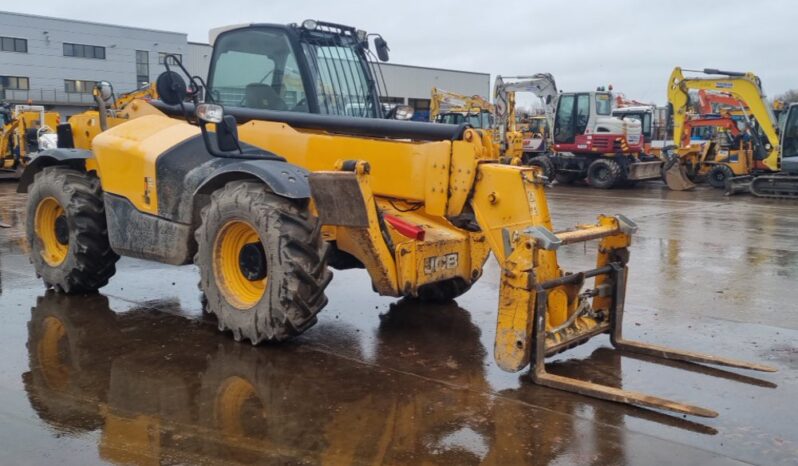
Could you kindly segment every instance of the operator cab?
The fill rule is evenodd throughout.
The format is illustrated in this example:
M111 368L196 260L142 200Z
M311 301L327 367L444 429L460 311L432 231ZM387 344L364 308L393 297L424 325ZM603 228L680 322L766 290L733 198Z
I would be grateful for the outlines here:
M577 136L593 132L608 132L602 127L596 127L597 117L611 117L612 101L611 94L607 92L585 92L581 93L563 93L559 96L554 127L554 143L574 143Z
M782 154L781 169L792 174L798 174L798 104L791 104L788 109L784 112L786 115L782 133L782 141L781 146Z
M369 118L382 118L386 117L381 104L376 59L369 49L369 37L374 36L374 48L381 61L388 61L388 44L378 35L342 25L308 20L299 25L256 24L225 30L212 38L213 50L208 79L208 101L222 106Z
M472 112L468 113L454 112L441 113L436 117L435 122L438 123L452 124L459 125L464 123L469 125L474 128L481 129L490 129L493 125L493 117L490 111L486 110L482 110L479 112Z

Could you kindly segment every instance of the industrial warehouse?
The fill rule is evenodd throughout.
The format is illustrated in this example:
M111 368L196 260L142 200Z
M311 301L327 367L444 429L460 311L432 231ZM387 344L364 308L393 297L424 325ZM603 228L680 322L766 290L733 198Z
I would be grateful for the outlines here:
M572 465L793 464L798 456L798 410L792 400L798 386L798 236L798 92L791 63L762 64L782 48L745 59L746 45L772 42L756 30L745 44L684 44L681 29L652 21L670 14L668 5L640 5L628 30L591 30L592 40L547 33L611 18L624 2L610 0L610 10L579 0L565 6L551 1L533 36L487 17L483 28L462 30L463 15L479 9L382 4L368 15L355 5L319 5L311 0L265 6L244 0L194 9L166 0L154 11L129 5L85 15L50 1L18 12L0 11L0 301L5 360L0 366L0 464L323 464ZM645 26L666 45L656 54L628 36ZM741 21L742 14L697 15L706 30ZM590 53L624 43L624 56L593 57ZM519 21L540 11L520 2L513 9ZM798 16L798 8L788 4L774 27ZM167 19L171 8L184 20Z

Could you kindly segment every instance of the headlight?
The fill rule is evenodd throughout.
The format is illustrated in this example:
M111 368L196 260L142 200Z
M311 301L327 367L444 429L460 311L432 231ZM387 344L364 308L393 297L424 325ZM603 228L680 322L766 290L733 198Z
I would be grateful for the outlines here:
M196 116L200 119L206 122L213 123L220 123L223 118L223 107L219 105L213 104L204 103L200 104L196 107Z
M315 30L317 27L317 22L314 20L308 19L304 21L303 20L302 27L309 30Z

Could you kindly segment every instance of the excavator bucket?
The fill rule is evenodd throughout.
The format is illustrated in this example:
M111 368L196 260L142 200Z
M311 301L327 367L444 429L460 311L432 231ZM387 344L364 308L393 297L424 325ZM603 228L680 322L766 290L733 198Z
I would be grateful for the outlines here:
M715 411L654 396L547 373L545 359L605 333L609 334L612 345L619 350L667 360L719 365L768 372L777 370L769 366L626 340L622 334L630 244L637 226L625 216L599 216L598 222L557 232L553 231L543 189L544 181L533 169L488 164L480 166L472 202L477 221L502 269L499 296L499 305L494 353L498 365L504 370L517 371L531 365L531 378L537 384L606 400L704 417L716 417ZM557 251L564 246L599 241L595 268L575 273L564 272L557 260ZM502 199L526 199L528 203L506 202Z
M689 190L695 188L695 184L688 177L685 167L675 159L672 161L667 162L663 167L663 177L665 182L669 189L677 191Z

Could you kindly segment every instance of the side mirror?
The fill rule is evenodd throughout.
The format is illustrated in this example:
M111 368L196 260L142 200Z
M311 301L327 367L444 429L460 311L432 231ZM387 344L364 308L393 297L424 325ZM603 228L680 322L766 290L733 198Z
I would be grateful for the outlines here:
M224 115L223 109L220 105L203 103L196 106L196 115L203 130L203 135L206 139L210 152L215 155L208 134L205 129L206 123L212 123L216 125L216 137L218 149L223 153L236 151L240 151L240 147L238 139L237 124L235 117L231 115Z
M163 102L169 105L177 105L184 101L187 95L187 87L185 82L181 75L173 71L165 71L158 76L156 83L156 88L158 95Z
M94 90L94 94L98 97L104 101L107 101L111 99L113 92L112 87L110 83L106 81L101 81L96 84Z
M413 107L406 105L397 105L388 112L386 119L403 120L409 120L413 117L414 113Z
M220 150L224 152L240 151L238 139L237 124L235 117L231 115L225 115L223 118L221 123L217 124L216 132L217 136L217 142Z
M375 38L374 42L377 55L380 61L387 62L389 59L389 48L386 41L380 36Z

